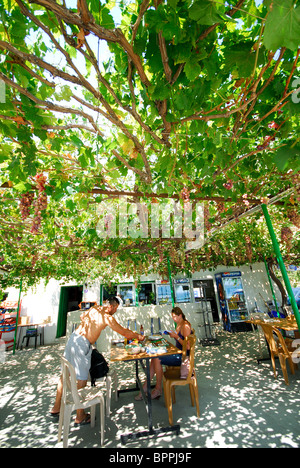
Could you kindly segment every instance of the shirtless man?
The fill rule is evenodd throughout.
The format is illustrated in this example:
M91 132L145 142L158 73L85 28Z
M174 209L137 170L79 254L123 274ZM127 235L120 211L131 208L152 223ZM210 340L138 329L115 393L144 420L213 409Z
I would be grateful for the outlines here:
M137 339L142 342L144 336L122 327L113 316L117 310L119 303L118 298L114 297L108 300L109 306L94 306L87 311L83 312L80 317L81 321L80 325L71 335L66 345L64 356L75 368L78 389L84 388L87 383L91 361L92 346L97 340L104 329L108 326L114 331L122 335L128 339ZM53 416L59 416L62 394L62 375L57 386L56 400L50 414ZM86 414L84 410L77 410L75 425L85 424L90 422L90 416Z

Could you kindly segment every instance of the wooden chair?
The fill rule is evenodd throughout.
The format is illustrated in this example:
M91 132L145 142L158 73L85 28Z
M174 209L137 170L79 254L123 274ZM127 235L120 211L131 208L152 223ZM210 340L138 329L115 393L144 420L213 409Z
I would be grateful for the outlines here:
M288 361L292 374L295 374L295 369L299 368L294 363L292 359L292 351L289 351L286 344L284 339L280 331L275 327L269 324L265 323L259 323L262 329L269 347L270 355L275 378L277 378L277 374L275 362L275 357L278 356L281 367L286 385L289 385L287 370L286 361ZM278 341L275 339L274 335L277 337Z
M104 427L105 423L104 400L102 393L97 387L77 389L77 381L74 367L63 357L61 356L63 381L63 392L59 419L58 438L58 442L61 442L62 430L63 432L63 447L68 448L68 438L71 414L74 410L80 409L91 408L91 427L95 427L95 408L97 404L100 404L100 430L101 436L100 441L101 447L104 442Z
M190 352L189 358L190 362L190 367L188 375L186 379L182 379L180 376L180 366L176 367L167 367L163 375L163 382L165 402L168 410L169 424L173 425L172 403L176 403L175 396L175 386L182 385L180 386L189 385L190 394L192 406L194 406L196 401L197 417L200 417L198 390L197 380L194 365L194 358L196 338L196 334L192 334L185 338L182 351L182 363L186 358L188 347Z
M173 371L174 371L178 370L178 366L166 366L166 370L168 370L168 372ZM192 328L191 330L191 334L195 335L195 329Z

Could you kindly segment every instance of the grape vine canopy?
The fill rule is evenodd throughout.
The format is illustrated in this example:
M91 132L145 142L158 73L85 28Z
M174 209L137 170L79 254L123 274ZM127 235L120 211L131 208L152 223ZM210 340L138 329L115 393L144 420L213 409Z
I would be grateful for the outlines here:
M300 4L295 0L131 0L0 0L0 209L2 286L17 284L21 276L28 286L43 278L113 278L115 274L131 273L137 278L150 271L166 274L168 254L173 272L184 271L188 273L220 264L233 265L257 261L272 254L272 246L260 210L253 209L271 201L270 211L285 260L294 263L299 262L300 143L299 138L300 79L298 64L300 51ZM168 198L182 204L188 200L204 202L205 245L197 250L185 251L186 239L144 238L100 238L97 234L97 205L106 200L116 203L120 195L126 195L129 201L144 203L146 207Z

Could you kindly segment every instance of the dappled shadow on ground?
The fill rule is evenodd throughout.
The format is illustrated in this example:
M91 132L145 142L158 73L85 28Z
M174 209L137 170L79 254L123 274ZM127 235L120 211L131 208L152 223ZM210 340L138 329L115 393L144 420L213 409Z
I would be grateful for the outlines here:
M176 403L173 407L174 423L181 426L180 436L170 432L158 436L129 441L125 446L129 448L140 447L166 448L215 447L300 447L299 417L300 401L299 385L300 377L300 369L294 376L289 373L290 385L286 387L279 364L277 361L278 379L274 379L270 361L257 363L258 351L257 332L231 334L219 331L218 336L221 346L203 347L198 343L196 353L196 364L201 416L197 418L195 408L191 406L188 387L179 387L176 391ZM30 349L7 354L7 362L0 367L0 447L61 447L61 443L57 445L57 422L47 415L53 401L60 369L59 357L64 350L64 340L59 340L56 345L40 347L36 350ZM147 425L147 416L143 402L137 402L133 399L136 393L122 393L119 398L118 402L112 401L111 419L106 419L105 448L121 447L120 435L145 429ZM71 425L69 441L70 446L83 447L99 447L99 418L98 414L96 426L93 430L88 426L77 428ZM111 365L117 370L121 389L134 386L135 369L133 362L125 365ZM168 426L168 417L163 398L153 401L153 421L154 427ZM267 356L267 350L262 340L264 356Z
M51 426L51 422L46 416L54 396L60 370L60 363L59 356L63 353L64 342L63 339L59 345L38 347L36 350L31 348L16 351L15 355L7 353L6 362L0 366L0 385L1 389L0 402L1 411L0 418L1 447L39 447L56 443L57 435L57 428Z

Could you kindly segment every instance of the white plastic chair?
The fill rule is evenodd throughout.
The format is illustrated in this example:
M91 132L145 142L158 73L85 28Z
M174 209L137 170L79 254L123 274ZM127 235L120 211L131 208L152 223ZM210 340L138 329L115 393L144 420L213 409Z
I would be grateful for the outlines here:
M160 317L155 318L153 317L150 318L151 322L151 335L156 334L162 333L161 328L161 321ZM155 320L157 320L157 328L155 331L155 324L154 326Z
M100 384L105 383L106 391L106 415L109 419L110 417L110 409L112 390L112 386L114 387L115 397L115 401L118 401L118 380L117 375L115 370L112 371L110 370L108 375L104 377L97 379L96 380L96 387L100 382Z
M137 320L135 319L128 319L127 322L127 328L133 330L133 326L134 327L134 331L137 332Z
M105 422L104 399L101 391L96 387L85 388L78 390L77 387L77 381L74 367L63 357L61 357L63 382L63 392L60 412L58 434L58 442L61 442L62 430L63 432L63 447L68 448L68 439L71 414L74 410L91 408L91 427L95 427L95 409L97 404L100 404L100 431L101 435L100 440L101 447L104 443L104 430Z

